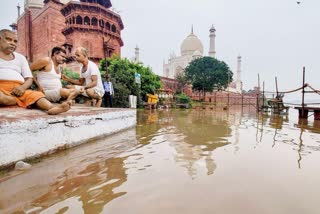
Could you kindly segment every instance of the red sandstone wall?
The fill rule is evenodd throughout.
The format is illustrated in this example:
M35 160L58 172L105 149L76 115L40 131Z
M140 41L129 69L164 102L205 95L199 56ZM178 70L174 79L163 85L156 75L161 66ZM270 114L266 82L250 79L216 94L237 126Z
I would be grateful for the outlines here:
M50 55L50 51L54 46L61 45L65 42L65 36L61 33L63 28L65 27L65 20L64 16L60 12L62 5L51 1L47 4L46 4L42 10L37 16L33 17L32 31L33 43L32 47L33 59L34 60Z
M26 38L26 16L24 15L20 17L17 23L18 31L18 39L17 52L20 53L25 56L27 55Z
M72 41L72 44L74 49L81 46L86 48L88 50L88 54L90 58L104 58L103 47L103 39L101 34L96 32L87 32L89 31L84 32L78 31L76 31L71 34L66 36L68 41ZM113 49L114 47L113 54L116 54L120 56L121 52L120 51L120 45L117 40L111 40L108 42L108 46L112 46Z

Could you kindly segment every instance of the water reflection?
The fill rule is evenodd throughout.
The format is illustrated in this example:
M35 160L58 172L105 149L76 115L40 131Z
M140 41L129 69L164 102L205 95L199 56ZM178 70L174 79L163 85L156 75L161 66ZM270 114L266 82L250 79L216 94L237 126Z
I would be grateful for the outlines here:
M138 124L142 124L147 120L147 127L141 126L137 126L137 134L144 137L140 139L143 144L148 144L156 137L161 135L169 145L175 149L175 154L174 159L178 164L186 169L190 177L195 178L197 174L197 170L199 162L203 162L207 170L207 175L213 174L217 166L215 164L212 152L218 148L230 144L229 139L234 136L235 138L235 146L239 141L239 130L243 113L243 109L241 108L226 111L219 108L217 108L210 111L203 111L185 110L171 111L167 110L147 112L141 112L138 116ZM247 116L249 112L253 117L254 115L250 109L247 113Z
M63 153L34 166L32 170L0 183L0 213L12 213L16 211L25 211L31 213L151 213L155 214L166 213L227 213L318 213L317 201L320 188L315 184L320 178L318 167L320 147L319 125L317 121L299 121L295 118L277 115L257 114L254 109L247 109L239 107L225 111L218 108L211 110L182 110L138 111L137 127L128 134L108 138L98 142ZM301 194L305 197L295 197ZM251 207L249 210L242 207Z
M63 213L67 211L70 213L100 213L103 209L104 205L114 199L127 193L114 190L128 180L124 162L128 157L114 157L117 155L131 148L136 145L136 133L134 129L131 129L100 141L79 147L59 154L41 163L35 171L35 174L31 171L0 183L0 191L6 195L0 194L0 211L2 206L5 212L11 213L14 210L40 213ZM20 205L19 200L28 202ZM72 206L77 202L80 206Z
M33 205L37 207L50 207L55 200L55 199L64 200L71 197L79 196L78 201L81 202L84 213L101 213L105 204L106 204L112 200L126 194L125 192L116 192L114 189L122 185L127 180L127 176L125 172L124 163L127 157L121 158L115 158L117 157L100 162L93 163L89 165L84 169L78 172L73 172L70 174L67 170L61 175L56 182L52 184L50 190L45 194L33 201ZM53 213L57 211L53 206L49 209L44 211L44 213Z

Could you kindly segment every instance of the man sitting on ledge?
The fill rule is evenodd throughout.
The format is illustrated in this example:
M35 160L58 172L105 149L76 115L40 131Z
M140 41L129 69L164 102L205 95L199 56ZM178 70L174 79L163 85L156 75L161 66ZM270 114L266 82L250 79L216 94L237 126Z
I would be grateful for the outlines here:
M65 103L58 105L54 105L46 99L44 94L40 92L36 91L28 90L32 84L33 80L33 77L27 61L25 57L15 52L17 45L17 36L15 32L3 28L0 32L0 106L13 106L17 105L25 108L35 104L39 109L46 110L48 114L53 115L68 111L70 108L70 103Z
M34 82L38 87L45 95L48 100L52 102L58 102L61 100L73 101L69 99L70 94L76 90L74 89L67 89L62 87L61 80L62 69L61 65L64 64L65 60L66 54L65 50L60 47L54 47L51 52L51 58L47 57L39 59L32 63L30 67L33 72L38 71L36 74L36 79L34 79Z
M77 61L81 64L80 73L80 79L76 80L68 77L62 73L62 79L76 85L69 86L69 88L74 88L77 90L73 93L71 93L68 99L74 99L80 94L90 99L89 101L91 105L91 99L95 102L94 105L96 107L101 107L102 99L105 92L103 86L100 72L98 67L95 63L88 59L88 54L86 49L82 47L78 47L75 52L75 56ZM85 103L88 105L88 102Z

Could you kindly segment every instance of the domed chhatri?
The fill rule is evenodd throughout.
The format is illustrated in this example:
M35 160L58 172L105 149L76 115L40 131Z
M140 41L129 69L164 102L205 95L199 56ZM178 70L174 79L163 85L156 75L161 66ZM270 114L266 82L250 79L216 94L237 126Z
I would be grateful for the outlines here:
M192 32L186 37L182 43L181 46L180 51L181 49L181 54L182 56L191 55L197 51L199 51L203 56L203 47L202 43L198 37Z

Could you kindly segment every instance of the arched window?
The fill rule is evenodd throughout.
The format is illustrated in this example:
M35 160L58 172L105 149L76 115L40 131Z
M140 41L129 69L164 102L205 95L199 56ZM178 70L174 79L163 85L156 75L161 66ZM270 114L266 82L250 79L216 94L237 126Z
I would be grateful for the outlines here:
M99 22L99 26L102 28L104 28L104 21L100 19Z
M93 17L91 23L91 25L96 26L97 26L97 22L98 22L97 18Z
M111 28L112 32L116 33L116 29L115 24L114 26L113 24Z
M69 19L69 24L72 24L72 18Z
M82 17L78 15L76 18L76 24L82 24Z
M110 30L111 27L109 22L106 22L106 29L109 30Z
M72 24L75 24L75 17L73 17Z
M84 19L84 25L90 25L90 19L87 15Z

